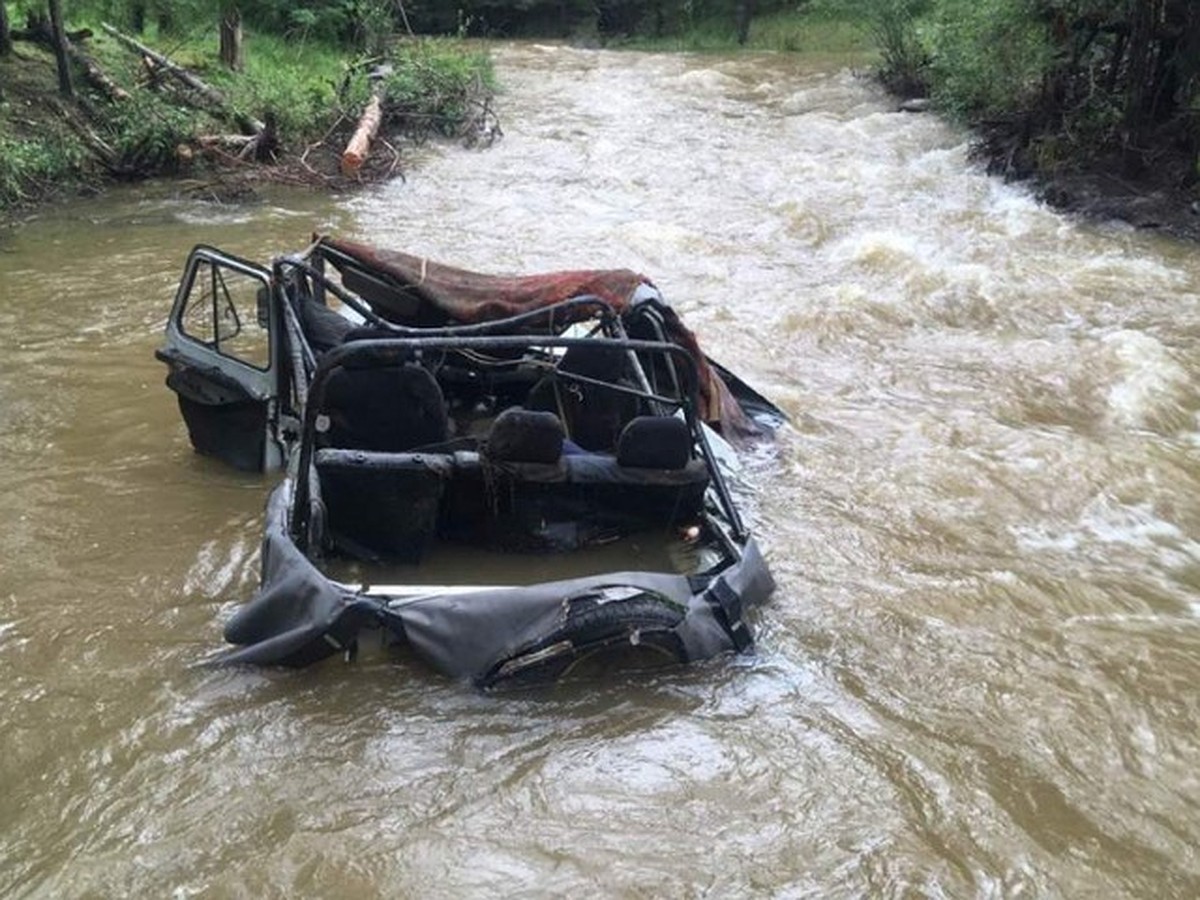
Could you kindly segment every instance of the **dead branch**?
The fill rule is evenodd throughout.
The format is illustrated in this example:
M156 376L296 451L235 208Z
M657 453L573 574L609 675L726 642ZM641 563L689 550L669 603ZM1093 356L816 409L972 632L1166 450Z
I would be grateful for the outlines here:
M126 35L107 23L101 23L102 29L131 51L153 61L158 68L166 72L199 95L206 104L216 109L237 123L239 127L251 134L258 135L266 129L264 123L254 118L232 110L223 94L200 79L188 70L133 38Z
M120 164L119 155L114 149L90 128L73 112L55 98L47 98L47 102L79 137L82 142L106 169L115 174L120 174L124 171Z
M194 143L203 150L215 147L232 149L240 151L255 141L255 137L251 135L242 135L202 135L195 138Z
M385 139L381 139L381 143L392 153L392 161L387 170L386 177L390 178L396 171L399 166L401 158L400 152L390 142ZM403 172L400 179L404 180Z

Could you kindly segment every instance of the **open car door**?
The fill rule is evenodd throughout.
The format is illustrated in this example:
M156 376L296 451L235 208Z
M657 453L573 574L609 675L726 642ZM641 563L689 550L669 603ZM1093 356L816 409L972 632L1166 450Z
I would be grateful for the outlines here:
M168 366L167 385L175 392L194 448L245 471L264 471L280 467L284 452L278 436L278 402L282 365L279 313L272 297L272 280L268 269L209 247L199 246L190 253L168 322L165 344L155 355Z

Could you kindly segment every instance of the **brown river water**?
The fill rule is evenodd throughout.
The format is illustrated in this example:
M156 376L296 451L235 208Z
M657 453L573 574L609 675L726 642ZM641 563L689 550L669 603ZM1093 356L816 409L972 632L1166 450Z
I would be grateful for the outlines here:
M1200 252L1149 234L1068 220L967 164L965 135L931 117L894 114L890 101L836 60L627 55L526 45L498 50L504 139L488 151L428 148L399 181L350 199L281 192L248 207L210 207L144 188L68 204L0 236L0 893L3 897L876 897L1200 897ZM758 654L674 671L575 684L539 694L485 695L385 653L297 672L211 670L195 666L221 645L221 623L254 589L265 479L238 475L193 454L153 353L186 250L203 241L258 259L302 247L312 229L332 229L482 270L628 265L652 276L716 356L784 407L795 422L748 470L749 512L780 584L757 617Z

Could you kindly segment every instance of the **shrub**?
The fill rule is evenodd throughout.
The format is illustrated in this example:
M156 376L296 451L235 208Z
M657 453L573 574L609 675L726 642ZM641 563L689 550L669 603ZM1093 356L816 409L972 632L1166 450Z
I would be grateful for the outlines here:
M328 45L317 42L290 43L279 37L254 34L244 73L237 75L223 70L210 76L228 96L234 108L263 120L273 117L284 140L308 140L324 132L337 114L337 87L345 72L342 54Z
M924 0L874 0L869 11L871 34L881 53L880 78L889 89L898 94L910 96L924 96L928 91L927 81L930 58L918 32L917 17L927 11L928 3Z
M142 174L173 169L177 162L177 146L190 140L194 134L194 115L173 105L154 94L140 91L134 93L129 100L113 106L108 123L113 135L114 149L118 154L117 165L122 170Z
M10 206L44 193L74 175L84 157L83 149L75 142L61 135L54 135L28 140L20 140L0 135L0 207Z
M940 0L931 40L932 59L930 67L933 94L942 108L963 118L982 119L1003 118L1032 105L1041 89L1043 77L1053 63L1053 50L1043 23L1035 14L1031 0Z
M432 131L448 135L456 133L467 116L470 104L482 91L490 92L494 85L494 75L490 59L486 54L465 52L460 42L435 39L405 42L398 46L391 61L392 70L384 80L384 98L394 120L401 120L418 131Z

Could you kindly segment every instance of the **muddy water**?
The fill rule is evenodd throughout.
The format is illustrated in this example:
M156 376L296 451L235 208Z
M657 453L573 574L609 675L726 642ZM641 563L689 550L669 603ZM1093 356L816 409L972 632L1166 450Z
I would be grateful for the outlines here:
M929 118L893 114L884 98L833 61L636 56L525 47L500 52L505 139L489 152L429 151L409 179L352 200L277 195L254 207L211 209L146 192L119 194L48 213L0 240L0 896L771 896L1190 897L1200 894L1200 363L1200 263L1196 249L1124 230L1073 224L966 166L963 135ZM753 517L781 585L760 615L757 657L537 696L484 696L385 655L296 673L214 672L192 667L218 645L221 622L253 587L264 483L193 456L152 353L183 255L198 240L258 258L301 246L312 228L330 228L487 269L629 264L653 276L710 347L795 417L775 456L755 462Z

